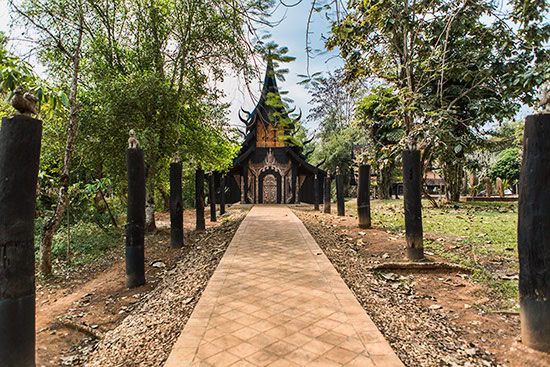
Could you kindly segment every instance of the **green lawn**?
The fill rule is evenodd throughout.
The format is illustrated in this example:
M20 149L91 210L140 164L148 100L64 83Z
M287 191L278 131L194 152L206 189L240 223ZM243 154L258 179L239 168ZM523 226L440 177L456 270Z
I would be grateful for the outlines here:
M517 250L517 202L463 202L456 204L444 204L437 209L428 201L423 201L423 228L425 236L424 246L426 250L456 263L474 268L474 278L487 286L490 297L496 301L496 307L515 308L517 303L517 280L508 280L502 279L502 274L517 274L518 269ZM373 200L371 204L371 213L374 226L399 235L404 236L405 230L403 204L403 200ZM348 203L348 213L356 215L356 204Z

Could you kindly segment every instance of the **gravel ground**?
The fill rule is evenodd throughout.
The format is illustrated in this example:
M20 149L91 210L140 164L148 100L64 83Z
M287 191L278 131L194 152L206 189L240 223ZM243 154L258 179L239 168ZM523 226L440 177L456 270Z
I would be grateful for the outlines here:
M85 361L84 366L120 366L131 367L162 366L187 321L210 278L222 257L236 230L244 217L243 213L223 223L196 235L187 250L187 254L174 268L166 270L165 277L155 289L147 294L143 294L140 301L141 305L128 315L120 325L106 334L89 352Z
M460 337L460 330L452 326L448 314L435 307L426 309L419 301L427 296L417 295L413 286L408 285L413 281L413 277L393 274L377 274L367 270L370 264L355 250L342 240L339 231L320 223L308 213L295 211L296 215L302 220L309 231L323 250L366 311L386 338L405 365L413 367L444 366L499 366L491 355L477 346L467 342Z

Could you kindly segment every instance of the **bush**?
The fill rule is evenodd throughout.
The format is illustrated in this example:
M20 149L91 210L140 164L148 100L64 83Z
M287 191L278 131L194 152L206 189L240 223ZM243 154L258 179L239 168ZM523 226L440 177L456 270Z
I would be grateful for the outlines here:
M119 245L122 246L123 234L123 229L119 228L109 227L106 230L99 228L97 224L83 221L71 225L71 248L72 262L76 264L81 264L90 262L104 255L106 251ZM64 224L56 232L53 238L52 249L52 259L61 259L66 260L67 242L67 228ZM35 221L35 252L37 259L39 255L39 250L41 230L44 219L40 218Z
M498 177L511 181L515 181L519 179L521 165L520 158L521 160L519 149L515 148L510 148L503 151L498 155L495 163L490 167L489 172L489 177L494 180Z

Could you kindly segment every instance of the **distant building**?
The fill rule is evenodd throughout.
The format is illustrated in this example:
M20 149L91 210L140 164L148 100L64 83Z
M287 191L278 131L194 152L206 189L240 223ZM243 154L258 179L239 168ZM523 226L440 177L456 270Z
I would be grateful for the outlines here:
M326 172L306 162L306 158L303 154L303 147L292 142L291 136L295 126L301 116L294 120L290 119L289 115L293 111L287 111L282 102L276 81L273 67L270 61L267 67L264 84L259 101L254 110L245 117L240 116L241 120L246 126L246 135L240 151L227 175L226 182L226 202L231 203L239 202L244 203L296 203L301 202L314 203L314 179L316 175L319 181L318 192L319 201L322 201L323 186Z

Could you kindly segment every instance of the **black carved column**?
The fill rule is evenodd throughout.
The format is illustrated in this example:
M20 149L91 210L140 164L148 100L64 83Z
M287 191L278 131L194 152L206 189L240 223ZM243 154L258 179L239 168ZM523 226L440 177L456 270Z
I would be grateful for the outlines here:
M145 284L144 267L144 238L145 216L145 176L143 151L139 148L128 148L126 154L127 168L128 190L127 222L126 231L126 284L128 288L133 288Z
M331 213L331 179L327 172L327 177L325 178L324 191L324 213Z
M195 177L195 196L196 218L196 230L205 230L204 205L204 171L200 168L196 170Z
M357 197L357 207L359 226L361 228L371 228L370 198L370 165L360 165L359 170L359 177Z
M213 171L208 178L209 190L209 194L210 214L210 218L211 222L215 222L217 221L216 214L216 210L215 189L215 179Z
M242 169L242 174L244 185L243 183L244 189L244 200L243 204L249 202L248 195L248 163L245 163L245 164Z
M420 154L420 150L406 150L402 152L403 170L404 200L407 251L407 256L409 260L419 260L424 258L423 243L422 217L421 208L421 179Z
M42 130L42 121L22 115L16 115L11 117L3 118L0 133L0 365L8 367L35 367L35 324L34 227L36 192Z
M225 213L225 175L226 174L222 173L220 179L220 216L224 215Z
M336 180L337 202L337 206L338 216L345 216L345 206L343 188L343 182L341 174L339 168L337 167L335 180Z
M519 282L520 314L522 342L529 347L545 352L550 352L550 189L550 114L538 114L526 117L523 145L523 158L520 176L518 212L518 250L520 267Z
M319 211L319 180L318 175L319 174L315 173L314 178L314 210Z
M181 248L184 243L183 218L182 182L182 164L179 162L174 162L170 164L170 209L171 231L171 248Z
M292 203L298 203L298 199L297 180L297 168L295 164L293 164L292 167Z

